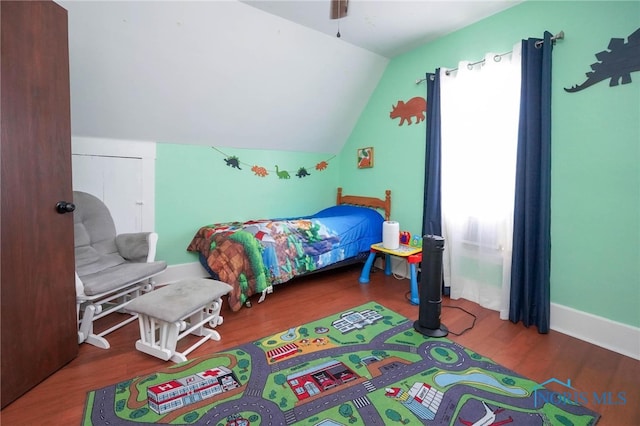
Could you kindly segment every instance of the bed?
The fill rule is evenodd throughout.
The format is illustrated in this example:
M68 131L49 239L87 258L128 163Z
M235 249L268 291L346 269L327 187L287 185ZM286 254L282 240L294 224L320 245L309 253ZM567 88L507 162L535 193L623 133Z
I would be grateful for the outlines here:
M198 230L187 248L188 251L198 253L200 262L213 278L230 284L233 288L228 297L228 304L232 311L239 311L244 304L250 306L250 296L261 294L260 301L278 285L297 277L365 261L370 251L370 245L382 241L382 223L390 218L391 192L386 189L384 198L348 195L342 195L342 188L338 188L336 205L324 209L308 216L220 223L203 226Z

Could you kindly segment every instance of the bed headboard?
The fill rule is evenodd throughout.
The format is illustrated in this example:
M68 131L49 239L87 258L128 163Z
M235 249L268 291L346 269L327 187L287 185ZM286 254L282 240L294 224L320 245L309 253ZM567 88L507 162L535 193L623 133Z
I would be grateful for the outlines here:
M390 219L391 205L391 190L385 190L385 200L373 197L348 195L342 195L342 188L339 186L337 193L337 205L345 204L349 204L385 210L384 216L387 221Z

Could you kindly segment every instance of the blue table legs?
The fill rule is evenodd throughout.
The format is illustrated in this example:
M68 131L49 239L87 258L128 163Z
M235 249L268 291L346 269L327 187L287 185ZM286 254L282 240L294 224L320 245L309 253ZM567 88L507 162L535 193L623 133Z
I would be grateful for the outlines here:
M386 253L385 254L385 275L389 276L390 275L392 274L391 257L391 255Z
M419 305L418 287L417 283L416 264L411 262L410 267L410 275L411 293L411 297L410 302L414 305Z
M410 282L411 292L410 303L414 305L419 305L419 300L417 280L416 265L415 263L410 263ZM370 271L377 253L371 252L368 257L362 270L359 280L360 283L365 284L369 283ZM391 255L385 253L385 275L392 275L391 260Z
M359 279L359 282L364 284L369 282L370 271L375 259L376 255L373 251L369 255L361 273L361 275Z

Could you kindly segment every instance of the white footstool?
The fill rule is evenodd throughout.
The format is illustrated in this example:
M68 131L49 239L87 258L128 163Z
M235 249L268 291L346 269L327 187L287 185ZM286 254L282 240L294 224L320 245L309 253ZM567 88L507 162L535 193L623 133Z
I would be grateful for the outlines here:
M231 286L225 283L209 279L200 278L184 280L165 286L144 294L134 299L126 306L126 310L138 313L140 327L141 339L137 341L135 347L140 351L157 357L166 361L171 360L177 363L187 361L187 355L208 340L220 340L220 335L217 331L203 327L207 323L213 328L223 323L223 319L220 313L222 302L221 298L232 290ZM176 348L178 341L189 334L203 337L184 351L178 352Z

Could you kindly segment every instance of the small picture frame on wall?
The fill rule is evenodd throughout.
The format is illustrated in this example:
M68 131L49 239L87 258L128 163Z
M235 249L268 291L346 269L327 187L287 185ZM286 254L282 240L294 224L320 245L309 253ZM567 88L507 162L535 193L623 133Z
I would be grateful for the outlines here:
M366 147L357 149L357 167L360 169L368 168L372 168L374 164L374 147Z

